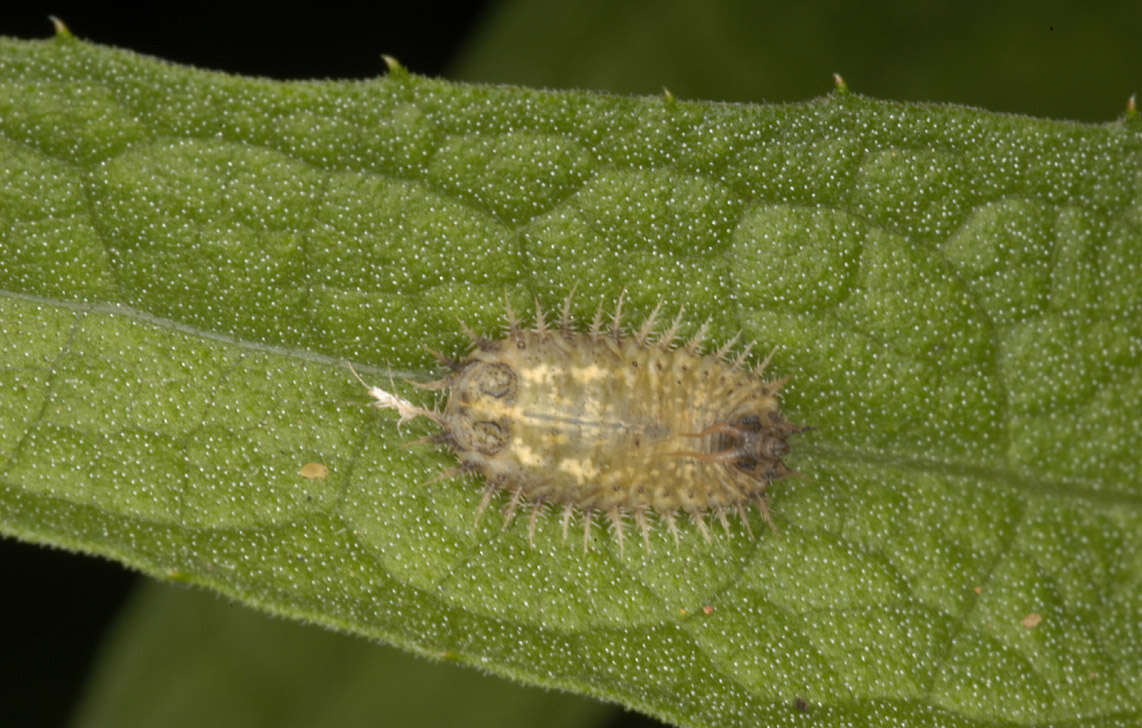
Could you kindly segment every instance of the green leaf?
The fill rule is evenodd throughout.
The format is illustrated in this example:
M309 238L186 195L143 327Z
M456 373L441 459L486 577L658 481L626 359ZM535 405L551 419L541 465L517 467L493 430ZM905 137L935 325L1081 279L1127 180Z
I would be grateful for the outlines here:
M96 675L72 724L76 728L142 726L238 728L307 726L372 727L379 725L499 727L537 725L565 728L605 724L615 709L593 701L554 692L528 689L443 662L431 662L360 640L267 617L196 590L177 589L151 582L138 591L115 626L98 662Z
M362 83L278 83L196 71L62 37L46 42L0 41L0 373L0 530L12 536L111 557L154 576L205 585L245 603L538 684L604 697L683 725L1133 725L1142 717L1142 366L1142 225L1137 121L1095 127L1039 121L956 108L877 102L846 93L799 105L766 107L454 85L404 73ZM432 376L431 349L460 355L466 340L456 319L488 335L499 329L504 300L553 308L574 287L577 320L626 289L630 322L645 316L661 298L724 340L737 332L777 351L770 372L792 376L783 401L790 420L815 427L799 439L789 462L807 477L778 482L771 503L781 534L750 540L738 525L709 544L688 524L679 549L657 528L649 554L597 534L589 553L562 541L557 514L541 516L532 550L524 522L503 529L492 515L473 526L480 483L432 480L454 457L404 442L433 431L419 420L398 433L395 414L358 407L368 399L342 363L352 359L372 382ZM401 394L429 406L432 396L398 382ZM299 475L312 462L329 469L322 479Z

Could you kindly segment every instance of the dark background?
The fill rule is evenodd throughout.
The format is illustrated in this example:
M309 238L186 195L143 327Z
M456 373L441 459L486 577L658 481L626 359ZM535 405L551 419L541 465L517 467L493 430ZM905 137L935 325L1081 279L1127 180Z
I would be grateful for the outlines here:
M284 79L363 78L381 75L386 71L380 54L394 55L409 69L424 75L442 75L484 11L484 2L455 3L436 0L397 3L348 5L326 3L281 5L277 10L233 2L202 3L194 6L155 2L107 4L92 3L69 8L55 3L17 13L0 9L0 35L29 39L49 37L54 31L48 15L59 17L76 37L102 44L116 46L179 63L240 74Z

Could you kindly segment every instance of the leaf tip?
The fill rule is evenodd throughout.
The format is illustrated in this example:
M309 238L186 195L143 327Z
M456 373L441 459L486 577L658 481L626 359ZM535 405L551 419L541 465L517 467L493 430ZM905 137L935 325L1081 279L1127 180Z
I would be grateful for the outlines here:
M389 75L395 77L405 77L409 75L407 69L393 56L386 54L382 54L382 58L387 68Z
M58 16L50 15L48 17L53 26L55 37L61 39L74 40L75 37L63 21Z
M663 94L665 102L669 104L676 102L676 97L670 89L664 86L663 89Z
M849 92L849 88L840 73L833 72L833 78L835 86L835 90L839 93L845 93Z
M1134 122L1139 118L1136 99L1136 94L1131 94L1127 102L1125 112L1125 117L1128 122Z

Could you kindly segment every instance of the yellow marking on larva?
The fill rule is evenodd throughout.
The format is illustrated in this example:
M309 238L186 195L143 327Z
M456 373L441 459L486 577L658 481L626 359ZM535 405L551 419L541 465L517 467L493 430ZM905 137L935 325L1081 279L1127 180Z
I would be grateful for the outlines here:
M520 439L517 438L512 441L512 449L517 459L521 465L530 466L539 466L543 464L543 458Z
M659 337L653 336L658 307L632 338L623 336L620 322L621 300L608 327L600 309L585 334L571 327L569 296L557 327L547 323L539 306L535 329L525 329L509 307L507 337L491 341L466 330L475 345L467 358L458 362L441 357L453 370L446 378L422 387L450 392L443 411L426 409L362 381L377 408L396 409L402 422L421 415L435 421L445 431L433 439L450 447L463 464L456 471L477 471L487 480L477 519L497 492L510 493L505 528L523 503L531 506L527 536L532 543L540 514L546 505L558 505L564 539L573 513L583 513L585 549L590 545L590 525L597 514L607 515L622 553L624 518L630 515L650 548L649 510L658 513L676 543L681 539L676 516L688 515L704 539L711 539L705 518L712 515L729 534L728 515L736 514L752 536L745 507L753 505L774 531L766 494L771 482L797 474L782 462L789 452L791 436L808 429L790 424L781 414L777 394L788 378L767 382L760 378L773 353L752 370L743 367L749 349L729 357L732 340L710 356L699 353L710 322L683 344L679 336L681 312Z
M576 382L583 385L588 386L605 378L607 372L597 365L593 363L583 367L576 367L570 370L570 376Z
M519 374L525 383L539 385L550 385L554 379L555 372L551 366L544 365L519 369Z
M527 415L519 407L500 401L494 401L490 402L482 402L481 406L484 414L484 418L490 420L498 420L507 419L511 421L516 421L525 418Z
M598 477L599 471L597 467L587 459L580 459L564 458L558 463L558 469L569 474L580 484L585 484Z

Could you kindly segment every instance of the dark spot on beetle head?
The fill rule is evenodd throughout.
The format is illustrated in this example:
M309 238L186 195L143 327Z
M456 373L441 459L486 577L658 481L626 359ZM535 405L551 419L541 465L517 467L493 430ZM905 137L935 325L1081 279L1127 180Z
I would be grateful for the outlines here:
M739 418L735 424L741 429L755 432L761 429L761 421L759 416L755 415L746 415Z
M466 377L472 386L481 393L499 399L511 399L518 388L518 378L514 370L509 365L497 362L493 363L482 362L476 365Z
M734 460L734 465L743 472L750 474L756 474L760 464L758 460L752 456L748 455L744 455Z
M472 423L465 433L462 429L453 434L457 442L485 455L493 455L503 449L508 441L508 431L506 427L496 421L485 420ZM464 442L465 438L468 442Z

